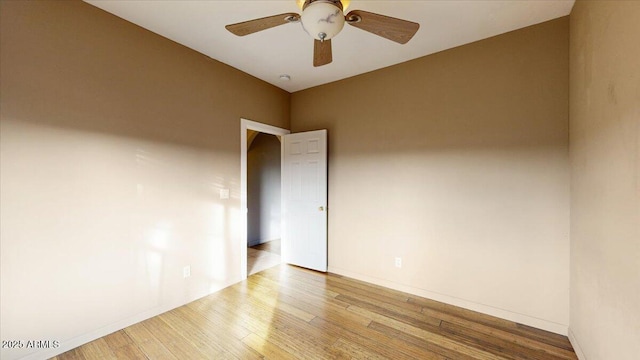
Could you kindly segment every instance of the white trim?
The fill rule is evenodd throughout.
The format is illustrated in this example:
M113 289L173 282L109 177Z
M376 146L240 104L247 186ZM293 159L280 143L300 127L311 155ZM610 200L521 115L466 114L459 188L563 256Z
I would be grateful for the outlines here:
M89 332L61 342L59 347L50 349L41 349L23 356L20 360L30 360L49 359L103 337L126 328L133 325L162 314L182 306L210 295L236 283L235 281L229 281L221 287L206 294L196 297L185 302L180 302L168 305L162 305L142 312L117 322L110 324Z
M568 325L558 323L522 314L459 298L427 290L373 277L330 266L329 272L349 277L381 286L416 295L478 312L541 329L566 336L568 331Z
M571 328L569 328L568 331L568 337L571 344L579 360L587 360L587 358L581 348Z
M240 185L241 211L241 217L239 233L242 244L240 244L241 263L241 280L247 279L247 212L248 214L247 204L247 130L252 130L277 136L282 136L290 133L290 131L285 129L241 118L241 181Z
M21 360L25 360L48 359L103 337L120 330L171 310L184 305L183 303L166 306L160 306L115 323L108 325L73 338L66 341L61 341L59 348L37 351L21 358Z
M90 342L120 330L194 301L200 297L185 302L156 307L125 319L89 332L65 341L61 342L59 347L54 349L43 349L28 354L21 358L21 360L33 360L45 358L51 358ZM247 164L246 160L247 150L247 129L255 130L261 132L280 136L291 133L289 130L283 129L268 125L251 121L246 119L241 119L241 209L244 209L244 216L241 216L241 232L244 243L241 247L242 257L242 280L246 279L247 275L247 246L246 242L247 206L246 170ZM235 281L231 281L220 288L202 296L203 297L220 290L235 283Z

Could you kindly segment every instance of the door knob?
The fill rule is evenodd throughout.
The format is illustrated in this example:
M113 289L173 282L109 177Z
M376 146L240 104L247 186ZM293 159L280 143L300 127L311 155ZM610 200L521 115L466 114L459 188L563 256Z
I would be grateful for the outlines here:
M322 206L320 206L319 209L319 211L324 211L324 207Z

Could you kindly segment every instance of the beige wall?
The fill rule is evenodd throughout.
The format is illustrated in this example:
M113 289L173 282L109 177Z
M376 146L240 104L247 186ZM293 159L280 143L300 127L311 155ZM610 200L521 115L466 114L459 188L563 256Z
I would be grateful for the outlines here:
M578 1L571 15L571 47L568 19L560 19L324 86L289 94L79 1L36 2L0 1L0 205L2 338L59 340L66 349L210 292L240 279L239 189L240 165L240 117L288 128L290 115L293 131L329 128L330 152L329 270L562 333L569 323L569 277L571 273L571 336L583 359L630 359L640 351L640 286L640 212L639 163L640 75L638 70L640 9L639 2ZM2 359L14 359L30 352L2 350ZM568 102L571 110L571 164L568 155ZM230 200L220 200L219 189L231 188ZM191 264L191 278L184 280L181 270ZM404 258L401 269L393 267L396 255ZM571 223L571 257L569 253L569 219ZM572 173L569 202L569 169Z
M570 78L571 222L571 308L570 325L572 340L582 351L582 358L592 360L637 360L640 353L640 66L640 1L577 1L571 14Z
M240 250L247 243L238 235L240 166L240 117L289 128L290 94L79 1L1 1L1 140L0 144L1 218L1 339L61 340L63 346L57 352L151 315L202 296L240 279ZM1 359L14 359L35 350L14 351L2 349ZM220 200L220 188L231 189L231 199ZM184 265L191 265L191 278L183 279Z
M565 334L569 320L569 198L568 139L568 18L556 20L422 58L378 71L296 93L292 97L292 131L327 128L329 132L329 266L331 271L453 303ZM395 256L403 257L402 269L394 268Z

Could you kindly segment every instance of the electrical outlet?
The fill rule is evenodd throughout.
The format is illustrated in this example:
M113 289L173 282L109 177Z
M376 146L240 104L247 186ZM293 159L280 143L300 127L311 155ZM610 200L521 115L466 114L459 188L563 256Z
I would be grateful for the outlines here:
M402 258L400 257L396 257L395 260L395 267L400 268L402 267Z
M190 266L184 266L183 271L183 277L186 278L190 277L191 273L190 268Z

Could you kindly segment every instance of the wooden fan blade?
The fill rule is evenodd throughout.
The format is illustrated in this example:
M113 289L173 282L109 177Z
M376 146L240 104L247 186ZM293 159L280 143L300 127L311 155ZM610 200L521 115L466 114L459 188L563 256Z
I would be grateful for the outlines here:
M295 13L285 13L281 14L252 20L251 20L225 26L226 29L237 36L243 36L281 25L297 21L301 17ZM289 19L294 19L293 21Z
M355 27L385 38L401 44L406 44L415 34L419 28L418 23L360 10L353 10L347 14L346 19L349 24Z
M322 66L328 64L332 62L332 54L331 39L322 41L316 39L314 42L314 59L313 63L314 67Z

